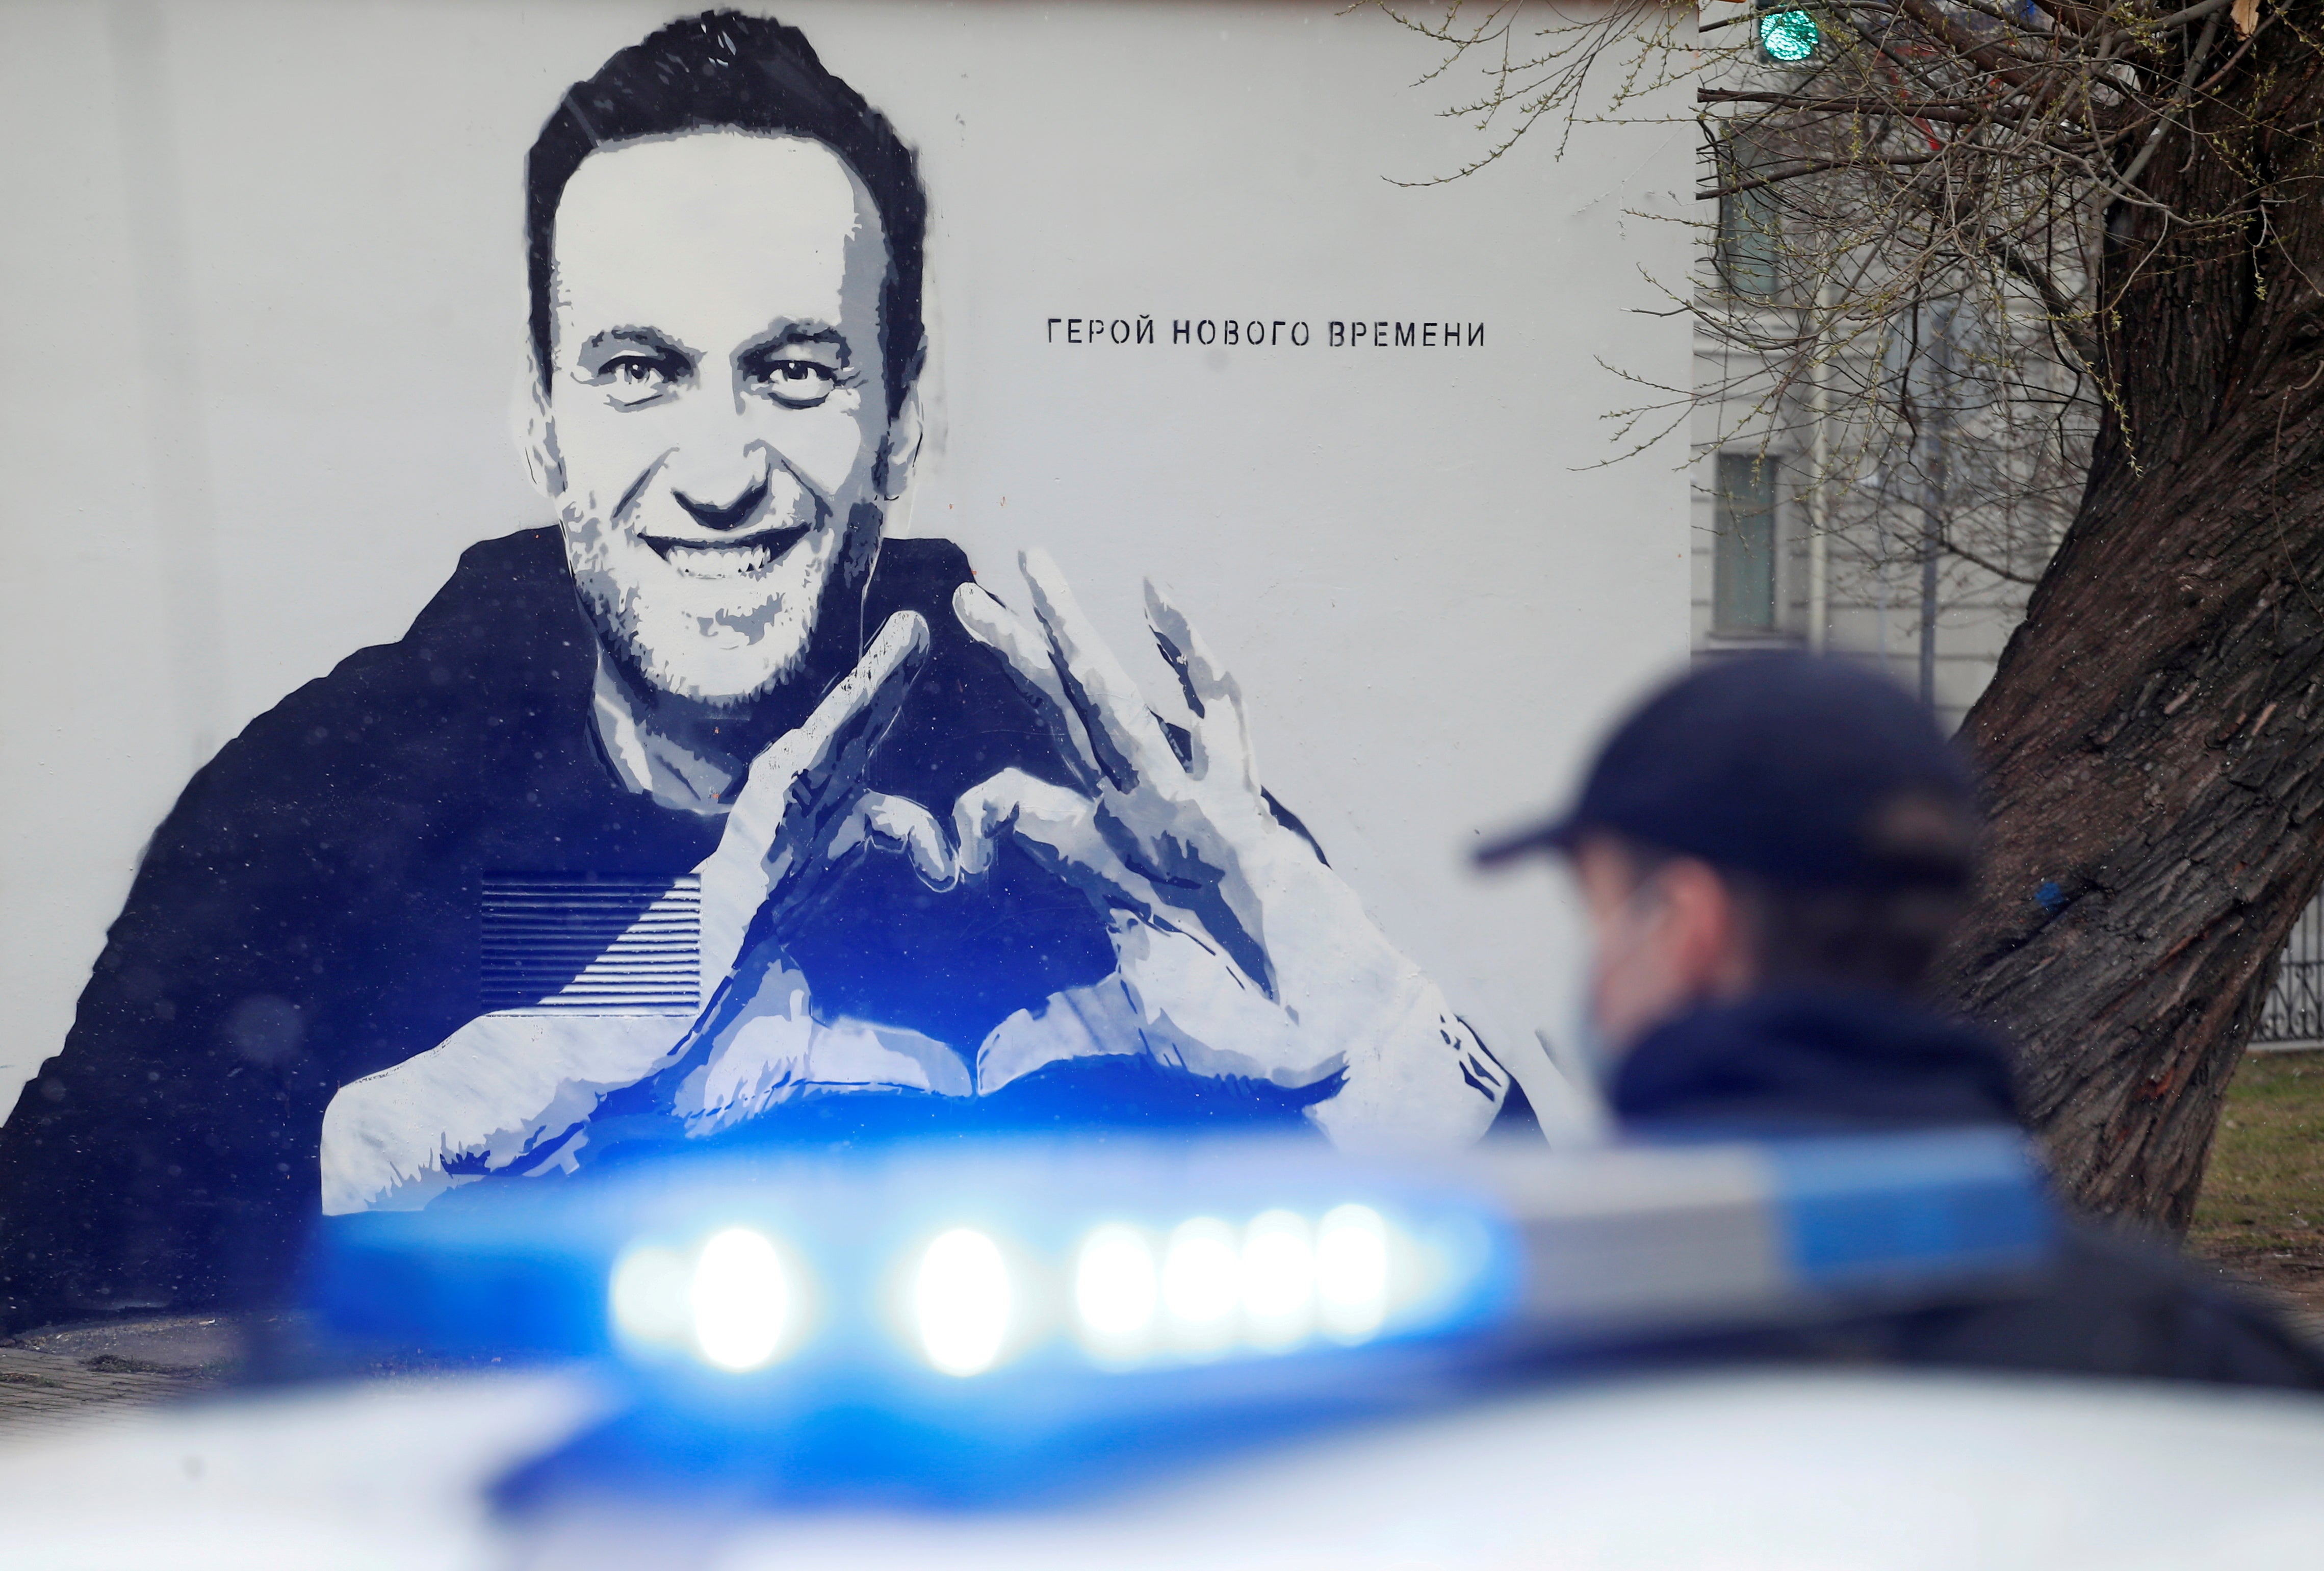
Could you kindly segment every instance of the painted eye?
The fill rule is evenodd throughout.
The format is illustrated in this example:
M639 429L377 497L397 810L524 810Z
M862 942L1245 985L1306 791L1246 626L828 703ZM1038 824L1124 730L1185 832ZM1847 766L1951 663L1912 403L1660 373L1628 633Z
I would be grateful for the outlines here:
M812 407L824 402L839 384L838 374L832 368L811 360L784 359L769 364L761 380L772 398L789 407Z
M668 368L653 359L636 356L623 356L607 363L599 369L598 379L608 387L615 402L631 405L658 396L670 385L672 379Z

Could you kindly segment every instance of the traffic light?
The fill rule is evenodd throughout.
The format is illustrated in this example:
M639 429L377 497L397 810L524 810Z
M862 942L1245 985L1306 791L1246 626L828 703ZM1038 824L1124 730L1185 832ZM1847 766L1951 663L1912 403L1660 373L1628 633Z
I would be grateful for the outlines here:
M1780 63L1798 63L1812 57L1820 45L1820 30L1812 15L1805 9L1784 8L1769 0L1760 0L1761 9L1756 23L1760 48L1766 59Z

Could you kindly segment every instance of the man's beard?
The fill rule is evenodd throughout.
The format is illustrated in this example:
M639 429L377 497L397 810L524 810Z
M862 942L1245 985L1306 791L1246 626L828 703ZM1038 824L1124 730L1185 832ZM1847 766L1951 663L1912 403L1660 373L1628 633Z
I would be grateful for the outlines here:
M782 557L752 570L698 577L685 574L639 538L593 518L569 521L564 535L576 586L602 647L641 697L659 693L714 712L741 713L788 684L809 664L825 598L844 578L845 530L825 527L795 541Z

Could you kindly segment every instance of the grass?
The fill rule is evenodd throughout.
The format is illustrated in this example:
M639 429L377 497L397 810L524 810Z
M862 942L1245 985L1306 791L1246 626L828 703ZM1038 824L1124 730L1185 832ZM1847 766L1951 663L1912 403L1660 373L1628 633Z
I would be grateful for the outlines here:
M2309 1309L2324 1310L2324 1051L2249 1055L2232 1083L2187 1243L2189 1250L2297 1297Z

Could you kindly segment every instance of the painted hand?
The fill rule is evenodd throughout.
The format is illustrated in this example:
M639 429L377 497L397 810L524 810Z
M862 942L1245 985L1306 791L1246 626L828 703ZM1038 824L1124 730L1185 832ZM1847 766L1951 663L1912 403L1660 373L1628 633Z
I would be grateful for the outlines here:
M810 1052L832 1045L813 1021L802 978L788 957L785 940L832 891L844 867L872 847L901 852L930 887L948 888L958 875L948 837L936 818L918 803L867 789L862 779L869 760L896 716L928 651L928 628L916 612L891 615L854 669L827 694L803 725L770 744L756 759L732 809L717 849L701 865L703 975L711 985L708 1001L653 1081L647 1104L656 1114L675 1114L691 1125L737 1115L781 1087L813 1078ZM755 1088L748 1095L716 1088L739 1076Z
M1079 888L1108 915L1120 977L1146 1051L1202 1075L1246 1077L1296 1089L1339 1078L1339 1091L1313 1115L1335 1135L1378 1144L1478 1132L1498 1106L1506 1082L1468 1030L1449 1014L1437 990L1376 929L1355 896L1304 837L1277 819L1257 778L1241 693L1174 605L1149 583L1147 619L1160 652L1176 676L1191 722L1176 737L1155 715L1078 607L1052 562L1037 551L1023 559L1035 623L1028 624L974 585L955 591L954 610L971 634L997 652L1052 727L1074 782L1066 788L1010 770L965 792L954 809L958 871L974 876L1008 839ZM979 1089L1036 1065L1000 1046L995 1033Z
M754 762L716 849L701 865L703 976L713 984L710 1000L688 1026L657 1016L518 1012L478 1017L432 1049L339 1090L325 1114L321 1154L324 1206L328 1213L420 1206L442 1190L491 1174L572 1166L585 1143L715 1131L813 1087L902 1088L966 1094L968 1077L951 1050L910 1032L817 1020L781 945L853 859L875 845L902 851L931 883L950 883L954 861L945 834L925 808L865 789L863 770L900 707L929 644L927 624L916 613L891 616L855 668L825 698L804 725L771 744Z
M731 972L747 947L779 940L830 891L844 867L872 846L903 852L929 883L945 888L953 878L952 853L936 818L918 803L865 789L862 776L872 755L901 707L928 650L928 630L918 613L891 615L853 670L829 692L803 724L770 744L754 761L728 817L717 851L701 865L705 974L713 977Z

